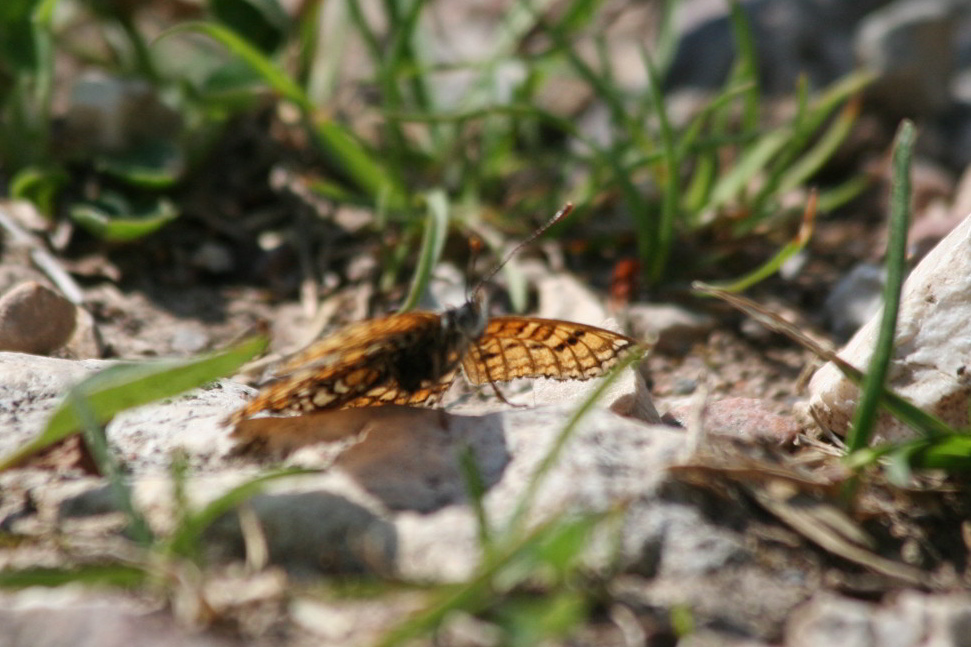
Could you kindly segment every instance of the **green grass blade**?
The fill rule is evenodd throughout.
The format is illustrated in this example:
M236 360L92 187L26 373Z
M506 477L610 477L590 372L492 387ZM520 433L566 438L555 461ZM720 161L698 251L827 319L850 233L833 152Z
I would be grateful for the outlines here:
M674 132L669 120L656 68L645 51L643 57L648 73L651 95L660 125L660 140L664 155L665 171L662 208L657 230L657 241L654 254L649 260L650 264L649 275L654 282L659 281L666 267L673 242L675 221L678 215L681 190L679 181L680 163Z
M406 208L408 204L406 193L398 181L381 165L376 162L373 157L351 133L330 118L323 118L312 125L314 138L322 152L340 172L348 178L375 203L383 202L386 207L397 210Z
M100 471L108 480L112 491L121 509L129 519L128 530L135 541L145 547L150 546L154 538L149 526L144 518L134 505L132 493L113 454L111 453L103 425L99 423L87 400L79 394L78 388L74 388L69 392L67 400L81 424L84 441Z
M869 366L868 374L847 440L848 450L852 452L867 446L875 422L879 403L893 354L893 347L901 290L905 272L907 233L910 219L910 171L915 132L914 124L905 120L898 130L893 155L889 234L886 264L887 268L887 280L884 292L884 307L878 337Z
M404 202L404 192L390 175L348 131L329 118L314 119L314 107L306 93L278 66L258 49L227 27L211 22L187 22L164 31L156 40L181 32L197 32L208 36L221 44L251 67L277 94L297 105L303 112L311 126L315 139L325 156L362 191L366 192L372 201L378 201L384 192L389 192L393 199L390 203L397 207Z
M759 116L758 111L759 107L760 91L758 80L757 55L754 37L747 17L738 0L730 0L730 16L732 25L736 51L735 72L729 84L741 83L750 84L750 89L743 97L743 131L754 132L758 130Z
M199 558L200 541L203 533L213 522L237 507L242 503L263 491L266 486L273 481L289 477L319 473L315 470L302 468L287 468L264 474L249 480L237 486L210 502L197 512L187 514L165 544L163 551L170 555L179 555L194 560Z
M433 271L442 254L448 230L449 214L449 207L448 198L443 190L435 190L428 194L426 200L427 212L420 253L417 266L407 298L401 308L403 312L414 308L426 291Z
M800 251L805 248L812 236L818 199L815 190L810 196L805 212L803 222L799 232L776 254L760 267L741 278L729 283L712 284L718 289L733 293L739 293L760 282L778 271L787 260Z
M462 450L459 456L459 466L464 484L468 502L476 516L479 544L483 554L488 557L492 551L492 539L491 526L484 504L484 498L487 491L487 487L480 471L473 448L467 445Z
M859 103L853 102L848 104L811 149L789 167L783 176L778 180L777 193L784 193L802 184L820 169L825 163L833 155L849 134L855 122L859 112Z
M857 471L883 460L885 464L885 471L890 481L901 487L908 486L914 470L924 470L933 469L956 473L971 471L971 434L965 433L941 434L895 444L885 444L861 449L846 456L845 463L850 469Z
M559 534L574 535L577 524L592 527L606 515L585 515L565 520L560 518L540 524L524 535L516 535L490 560L485 560L474 575L468 580L458 585L441 587L431 604L385 634L377 643L377 647L391 647L404 644L435 629L451 614L458 611L474 614L497 603L503 592L535 572L537 566L549 553L543 549L543 545L552 545L556 550L562 544L555 538ZM510 570L515 571L512 577L502 577ZM498 586L498 579L503 579L502 586Z
M737 196L741 195L744 189L754 177L765 169L772 158L779 154L787 144L791 136L791 131L787 126L765 134L760 140L744 153L742 157L731 170L720 178L713 189L708 203L702 211L718 209Z
M146 579L147 573L142 569L136 567L118 564L99 565L101 564L64 568L50 568L38 567L19 570L0 570L0 588L57 587L73 584L81 584L87 586L106 586L130 588L141 585Z
M222 44L230 52L244 61L265 80L268 86L281 96L294 103L307 113L312 112L313 106L304 92L290 77L257 48L228 27L212 22L191 21L177 25L162 32L155 42L177 33L188 32L195 32L203 34Z
M97 424L104 424L121 411L181 393L233 372L240 366L266 348L267 340L264 336L256 336L224 351L191 360L164 360L152 362L119 364L92 375L73 388L74 392L86 401ZM12 468L39 451L79 430L82 425L70 401L66 401L55 410L44 431L33 440L0 459L0 471Z

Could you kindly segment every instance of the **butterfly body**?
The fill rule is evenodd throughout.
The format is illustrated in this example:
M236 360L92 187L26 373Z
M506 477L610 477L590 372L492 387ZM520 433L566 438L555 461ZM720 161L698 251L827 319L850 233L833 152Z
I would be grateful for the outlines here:
M316 343L282 363L275 376L255 398L231 417L234 423L263 411L282 413L308 413L312 411L393 404L426 406L436 404L452 383L460 365L470 383L481 384L507 381L521 377L545 377L555 379L588 379L604 373L627 350L636 346L635 340L603 329L569 322L528 317L504 316L487 319L479 302L475 299L443 313L421 312L400 313L353 324Z

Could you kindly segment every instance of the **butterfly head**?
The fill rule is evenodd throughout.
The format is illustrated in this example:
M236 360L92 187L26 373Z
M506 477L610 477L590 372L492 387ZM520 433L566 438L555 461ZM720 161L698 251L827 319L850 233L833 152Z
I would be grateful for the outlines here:
M444 316L444 325L459 332L465 338L471 340L478 339L484 332L487 322L487 317L485 313L484 300L480 293L472 297L461 306L447 311Z

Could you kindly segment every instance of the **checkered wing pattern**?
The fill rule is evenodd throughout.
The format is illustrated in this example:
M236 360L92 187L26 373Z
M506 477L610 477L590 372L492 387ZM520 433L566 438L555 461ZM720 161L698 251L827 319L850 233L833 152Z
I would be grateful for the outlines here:
M491 319L481 337L469 349L462 362L463 371L470 382L476 384L505 381L523 377L543 377L561 380L585 380L602 375L621 358L624 352L634 347L637 342L630 338L601 328L570 322L529 317L501 316Z

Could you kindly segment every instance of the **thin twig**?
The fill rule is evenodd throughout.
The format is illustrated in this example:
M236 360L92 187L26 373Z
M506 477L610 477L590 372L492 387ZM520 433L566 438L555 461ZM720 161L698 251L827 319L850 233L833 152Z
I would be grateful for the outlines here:
M11 218L5 208L0 208L0 226L10 234L14 244L27 248L33 262L55 285L69 301L76 305L81 305L84 301L84 295L82 289L71 277L56 258L48 250L40 239L27 231Z

